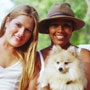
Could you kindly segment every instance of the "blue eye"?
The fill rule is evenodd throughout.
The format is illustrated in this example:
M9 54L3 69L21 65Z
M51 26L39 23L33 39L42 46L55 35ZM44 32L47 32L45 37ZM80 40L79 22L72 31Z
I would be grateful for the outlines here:
M17 23L16 22L16 26L21 27L21 24Z

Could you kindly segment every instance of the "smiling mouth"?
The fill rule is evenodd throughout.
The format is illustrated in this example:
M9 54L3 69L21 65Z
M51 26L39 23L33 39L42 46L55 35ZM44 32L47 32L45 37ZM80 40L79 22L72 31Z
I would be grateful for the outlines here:
M20 36L15 35L14 36L17 42L18 41L19 42L23 40L19 37Z
M63 40L64 38L64 36L62 35L55 35L58 40Z

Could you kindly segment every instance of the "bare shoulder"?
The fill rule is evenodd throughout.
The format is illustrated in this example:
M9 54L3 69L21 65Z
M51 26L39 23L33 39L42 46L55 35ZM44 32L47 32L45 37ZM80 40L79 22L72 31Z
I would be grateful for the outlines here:
M86 49L81 49L80 56L81 59L85 61L83 62L89 62L90 64L90 51Z
M44 60L46 59L49 54L50 49L51 51L51 46L50 46L48 47L47 47L41 50L41 52L43 56Z

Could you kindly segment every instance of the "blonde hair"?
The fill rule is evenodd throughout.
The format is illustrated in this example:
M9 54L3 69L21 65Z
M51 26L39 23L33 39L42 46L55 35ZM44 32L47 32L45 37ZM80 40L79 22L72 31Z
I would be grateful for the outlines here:
M32 7L28 5L22 4L24 5L19 5L15 8L9 13L8 14L4 19L1 25L0 36L1 38L4 34L6 29L5 30L6 19L9 17L11 20L15 18L20 15L26 15L32 17L34 21L34 25L35 23L33 33L29 41L24 45L20 47L19 47L16 49L19 56L21 60L23 68L21 77L19 85L19 90L26 90L26 89L28 86L30 81L33 77L35 69L36 52L37 48L38 33L38 28L37 30L38 26L38 19L39 19L37 11Z

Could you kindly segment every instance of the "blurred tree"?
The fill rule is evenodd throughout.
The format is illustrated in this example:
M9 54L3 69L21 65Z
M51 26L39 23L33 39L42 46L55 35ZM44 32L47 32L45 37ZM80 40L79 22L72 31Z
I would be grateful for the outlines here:
M22 3L31 5L32 6L37 10L40 16L40 20L41 20L47 17L47 15L48 11L52 4L56 2L56 1L59 2L68 2L70 3L73 10L74 10L75 14L76 17L81 19L85 21L86 23L85 27L81 30L76 30L78 31L73 32L71 40L71 42L73 45L84 44L90 44L90 35L89 37L90 33L90 29L89 31L90 25L90 16L89 18L90 14L90 1L88 0L15 0L13 1L17 4L22 4ZM39 34L38 49L40 49L44 48L50 44L50 42L49 35Z

